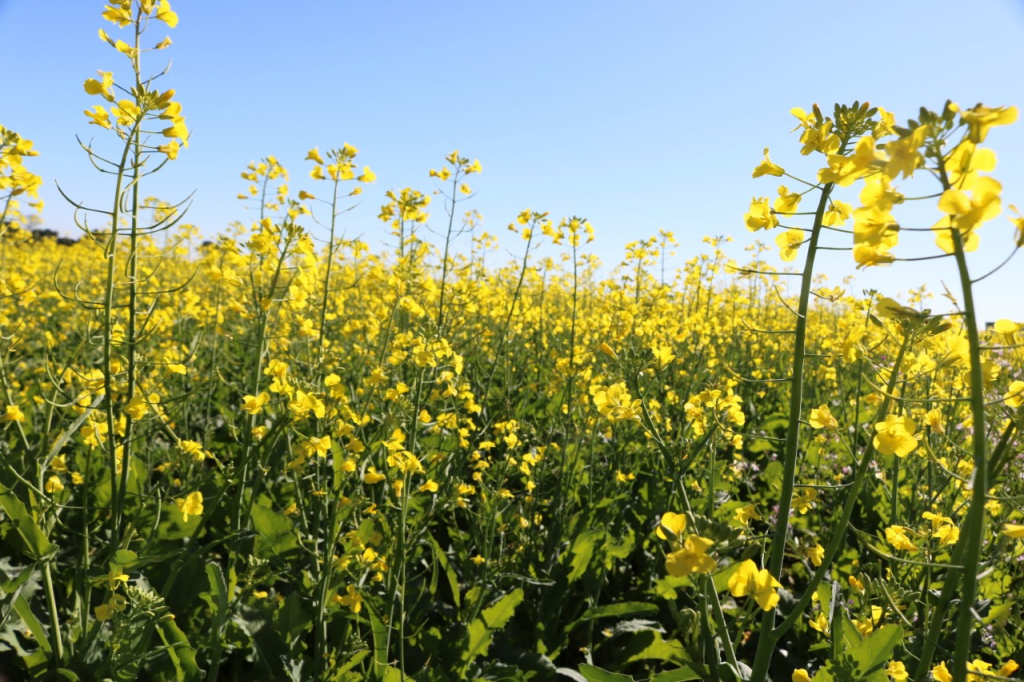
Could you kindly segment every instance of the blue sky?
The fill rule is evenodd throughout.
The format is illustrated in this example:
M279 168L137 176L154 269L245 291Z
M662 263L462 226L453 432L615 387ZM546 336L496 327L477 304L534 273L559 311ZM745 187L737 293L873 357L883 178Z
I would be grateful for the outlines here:
M463 206L481 211L487 229L515 248L504 227L524 208L589 218L598 235L591 248L610 267L621 260L625 243L671 229L680 241L676 265L701 251L704 235L732 235L730 254L743 261L744 246L776 235L748 233L741 220L753 195L775 195L778 179L750 178L765 146L771 147L773 160L802 177L814 177L820 157L800 158L791 107L860 100L883 106L905 122L921 105L939 109L947 98L963 104L1024 105L1024 4L1018 0L979 0L969 8L955 1L765 2L518 2L401 0L300 2L175 0L180 25L172 31L154 23L153 43L169 33L175 45L145 62L156 72L169 56L173 66L160 87L175 87L192 134L189 148L144 190L170 201L198 190L188 219L212 236L234 220L252 219L234 197L248 185L237 176L249 161L274 153L292 173L291 188L314 190L303 158L310 147L331 148L350 142L379 177L344 220L347 231L377 245L387 234L376 216L387 188L435 189L427 174L453 149L482 162L484 173L472 184L479 194ZM71 212L55 190L55 179L73 196L106 201L112 189L80 152L74 135L101 140L107 132L86 124L82 110L94 103L81 86L99 68L126 79L123 59L97 38L97 28L115 29L100 18L102 1L0 0L0 22L7 55L19 66L0 105L0 122L33 140L42 155L29 163L45 179L46 226L72 234ZM956 292L955 276L948 261L928 261L858 272L854 292L872 286L892 296L925 282L938 294L943 280ZM987 142L997 150L1004 201L1024 207L1024 122L992 131ZM1024 298L1017 293L1023 256L980 288L980 317L1024 319ZM1012 227L1004 216L984 226L973 269L980 274L1000 261L1011 241ZM851 256L839 252L820 262L833 285L854 272ZM899 256L936 254L931 237L902 238ZM928 226L937 218L929 206L917 221L904 212L905 225ZM432 224L441 227L442 208L435 203Z

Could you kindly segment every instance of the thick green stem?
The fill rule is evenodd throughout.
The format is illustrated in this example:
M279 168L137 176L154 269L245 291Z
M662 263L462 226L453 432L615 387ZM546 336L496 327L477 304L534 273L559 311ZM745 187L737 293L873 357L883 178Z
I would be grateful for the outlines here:
M793 371L790 384L791 389L786 444L783 460L783 478L776 524L768 567L769 573L777 579L781 577L790 525L789 517L791 513L799 449L805 356L805 343L814 264L825 210L834 185L830 183L822 189L807 250L807 254L802 276L793 353ZM770 636L776 623L774 610L766 611L762 619L761 631L754 662L752 679L765 679L774 649L774 638Z
M964 682L967 678L966 666L970 648L971 636L975 627L974 603L978 584L978 575L986 516L985 504L988 487L987 437L984 390L980 343L973 297L972 284L967 266L962 233L954 228L951 233L962 289L964 304L963 313L970 351L970 398L973 434L972 439L974 473L970 508L963 529L963 536L966 540L963 562L963 572L957 621L952 674L955 682Z

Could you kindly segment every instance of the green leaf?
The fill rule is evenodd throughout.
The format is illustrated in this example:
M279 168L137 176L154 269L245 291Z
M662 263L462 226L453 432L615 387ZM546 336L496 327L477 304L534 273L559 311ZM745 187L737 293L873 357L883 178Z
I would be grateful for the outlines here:
M605 535L605 530L591 530L583 533L577 537L571 549L572 559L570 563L571 570L567 578L568 582L571 583L583 576L591 561L595 550L595 544L597 540Z
M388 638L388 627L382 623L373 608L368 608L373 644L373 676L377 679L381 679L387 666L388 656L387 644Z
M647 682L686 682L692 680L700 680L701 676L688 667L683 667L676 670L661 672L651 677Z
M761 475L761 481L765 483L771 488L777 490L781 489L783 474L783 466L779 461L775 460L770 462L765 468Z
M595 666L581 663L579 671L588 682L634 682L633 676L611 672Z
M168 655L175 669L178 681L197 679L203 674L196 661L196 652L183 632L173 620L163 621L158 626L158 631L167 648Z
M19 534L25 545L24 550L27 556L37 562L45 559L56 550L55 549L23 503L7 488L0 486L0 505L10 519L14 521Z
M618 659L627 664L643 660L659 660L681 665L688 661L685 650L677 640L664 640L661 633L653 630L644 630L632 635L628 643L617 651Z
M839 680L855 679L870 682L889 682L883 668L885 663L892 658L894 648L901 641L903 633L898 625L886 625L871 633L869 637L840 649L840 653L830 660L824 668L818 671L814 678L815 682L831 682ZM852 641L844 638L843 645ZM844 615L843 620L848 622Z
M436 539L428 531L427 538L434 550L435 556L445 574L453 595L454 604L457 608L461 608L461 595L457 576L451 564L447 555L442 549ZM432 586L436 578L436 572L432 579Z
M126 549L120 549L115 552L114 562L123 567L131 566L138 558L137 554L133 551Z
M651 591L658 597L672 601L676 600L678 596L676 589L683 587L693 587L693 582L689 576L676 576L666 575L657 580Z
M310 615L302 606L302 597L296 592L291 592L275 615L277 630L283 637L289 647L310 627L312 621Z
M32 634L34 639L38 643L40 648L48 658L52 655L52 649L48 638L48 634L41 623L32 611L30 605L23 595L19 594L14 603L15 610L22 619Z
M590 608L579 618L565 627L565 631L569 632L580 624L588 621L606 617L621 617L639 615L650 615L658 612L658 606L644 602L622 602L622 603L606 605Z
M269 558L287 553L298 548L293 524L286 516L258 503L253 505L251 515L254 528L258 534L254 544L254 554L259 558Z
M610 536L608 537L604 547L604 562L606 569L612 570L615 559L626 559L632 551L635 545L635 535L631 528L627 535L618 542L614 542Z
M468 663L480 655L486 655L492 640L492 633L503 628L514 614L516 607L523 601L524 593L521 588L517 588L483 611L480 617L473 621L468 628L469 637L467 648L462 652L461 659L464 663Z
M902 641L903 631L898 625L890 624L873 631L867 638L849 651L850 654L857 663L860 670L869 673L881 668L892 656L895 647Z
M359 664L371 652L367 649L362 650L357 652L350 656L344 664L337 671L336 675L344 674Z

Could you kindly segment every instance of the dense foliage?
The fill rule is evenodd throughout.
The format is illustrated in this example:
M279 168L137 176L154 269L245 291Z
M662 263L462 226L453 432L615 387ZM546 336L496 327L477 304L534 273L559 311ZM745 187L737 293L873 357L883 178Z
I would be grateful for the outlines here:
M379 251L341 235L343 211L375 176L351 145L308 153L309 178L293 196L286 171L272 156L249 165L239 196L259 217L208 242L186 221L185 206L151 198L152 174L185 152L189 132L173 94L144 79L145 29L178 22L167 0L119 0L103 10L125 39L100 35L132 65L128 87L104 71L84 89L104 101L85 114L109 135L110 149L82 148L111 180L111 198L76 199L82 239L60 243L32 230L20 201L35 197L41 180L24 167L33 144L5 128L0 153L0 382L0 672L60 679L480 679L689 680L999 679L1013 674L1024 654L1020 594L1024 594L1024 351L1024 327L1008 319L979 330L968 253L978 247L980 227L1002 211L993 152L982 146L991 127L1014 122L1017 109L945 106L900 126L890 112L864 104L795 112L814 177L802 181L765 157L753 176L789 177L803 189L754 199L744 219L749 230L775 229L784 262L804 258L802 272L775 271L759 241L738 262L721 236L676 271L667 266L676 241L668 231L630 244L622 264L605 272L587 249L595 234L587 220L524 210L509 227L520 254L502 265L496 241L466 207L480 163L453 151L430 176L436 191L391 190L379 216L393 245ZM955 260L961 285L954 314L932 315L923 288L903 304L874 292L854 296L814 275L814 257L835 236L863 267L897 262L900 209L915 197L937 206L934 257ZM915 175L933 184L922 197L903 196L896 184ZM1024 220L1000 227L1015 250L1024 243ZM858 208L832 195L860 185Z

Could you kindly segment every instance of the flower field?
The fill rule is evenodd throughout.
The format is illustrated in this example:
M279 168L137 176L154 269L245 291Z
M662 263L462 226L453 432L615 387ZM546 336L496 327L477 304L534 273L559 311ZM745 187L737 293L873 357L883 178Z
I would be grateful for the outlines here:
M175 92L145 77L179 19L166 0L116 0L103 8L106 40L122 68L84 81L97 143L82 150L110 182L109 196L74 197L81 234L61 241L30 229L41 179L32 172L31 131L0 130L0 677L68 680L723 680L1013 680L1024 659L1024 323L1002 318L987 328L976 312L986 273L972 268L972 253L986 240L1005 246L1007 258L1024 244L1024 217L1003 207L990 138L1017 119L1017 108L946 105L907 121L868 103L793 110L804 164L799 170L752 157L753 176L787 183L743 208L749 247L715 236L677 268L674 235L664 230L628 245L620 264L602 267L588 247L601 234L587 220L526 209L512 219L503 241L483 231L471 202L481 162L454 151L423 175L424 187L388 190L373 240L345 237L344 214L376 177L352 145L311 149L304 168L286 169L272 156L240 169L239 202L258 218L214 237L187 223L187 200L161 198L159 169L188 155L189 130ZM854 294L817 279L815 256L840 247L862 269L922 258L949 259L959 276L948 292L952 312L933 313L923 291ZM910 204L931 207L934 224L900 223ZM930 233L928 252L902 251L900 236ZM772 268L776 253L793 268Z

